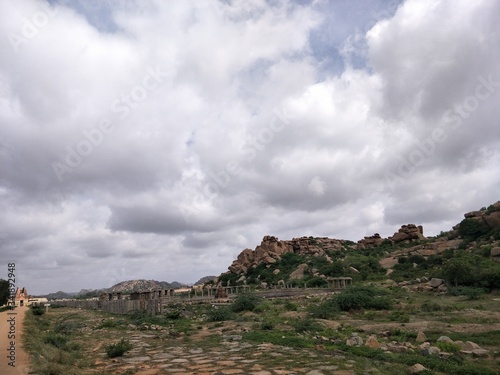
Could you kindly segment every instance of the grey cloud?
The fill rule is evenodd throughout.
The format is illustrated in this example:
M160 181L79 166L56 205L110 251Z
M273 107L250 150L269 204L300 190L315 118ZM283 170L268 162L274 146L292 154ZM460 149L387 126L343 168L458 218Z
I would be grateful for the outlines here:
M298 2L219 3L106 2L99 10L82 3L53 2L59 12L15 50L9 37L0 39L0 124L0 190L2 259L16 259L28 285L33 285L34 292L100 287L123 278L155 278L163 280L195 281L201 276L225 271L233 258L245 247L254 248L267 233L284 239L304 235L323 235L354 240L376 232L389 236L403 223L423 224L427 234L444 230L460 220L463 213L498 200L500 155L498 122L500 89L494 85L480 92L491 94L463 116L457 117L457 105L475 106L476 88L482 78L500 81L497 14L499 3L442 1L432 8L427 1L407 0L403 2ZM22 16L29 20L44 3L28 0L0 7L0 33L22 35ZM446 139L423 150L436 128L442 128ZM413 163L411 172L400 176L398 170L418 152L424 159ZM104 120L112 120L113 130L98 137L96 130ZM53 169L54 161L69 166L60 181ZM157 82L145 77L153 69L159 70ZM79 151L70 167L68 148ZM238 171L228 175L229 164L238 163ZM84 136L93 130L94 139Z

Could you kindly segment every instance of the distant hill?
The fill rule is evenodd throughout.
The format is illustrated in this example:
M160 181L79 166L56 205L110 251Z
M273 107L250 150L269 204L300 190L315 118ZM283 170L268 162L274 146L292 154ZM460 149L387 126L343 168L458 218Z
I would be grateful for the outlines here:
M193 285L202 285L217 278L217 276L206 276L201 278Z
M78 294L76 293L67 293L62 291L58 291L58 292L51 293L41 297L45 297L48 299L62 299L73 298Z
M111 293L116 292L126 293L138 291L145 291L159 289L174 289L186 286L186 284L182 284L175 281L171 283L163 281L149 280L140 279L138 280L131 280L120 282L109 288L104 290Z
M188 285L174 281L170 283L169 282L152 280L138 279L140 280L131 280L120 282L109 288L95 289L83 289L77 293L71 293L60 291L42 296L51 299L80 298L98 297L102 293L114 293L118 292L123 293L128 293L138 291L146 291L158 289L175 289L187 286Z

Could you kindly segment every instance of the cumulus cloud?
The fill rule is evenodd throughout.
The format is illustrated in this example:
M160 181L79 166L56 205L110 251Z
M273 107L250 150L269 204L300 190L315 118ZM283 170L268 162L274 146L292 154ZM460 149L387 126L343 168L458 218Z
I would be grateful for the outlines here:
M436 234L459 222L463 213L497 201L499 194L499 129L497 125L500 88L499 47L497 41L499 4L494 2L436 1L297 2L293 1L173 2L150 1L102 2L29 0L15 3L0 1L0 94L0 202L3 214L0 220L1 260L19 263L19 280L35 293L105 287L123 279L146 278L192 282L205 275L222 273L242 249L255 247L266 233L285 239L307 234L356 240L370 234L392 235L402 223L423 224L427 234Z

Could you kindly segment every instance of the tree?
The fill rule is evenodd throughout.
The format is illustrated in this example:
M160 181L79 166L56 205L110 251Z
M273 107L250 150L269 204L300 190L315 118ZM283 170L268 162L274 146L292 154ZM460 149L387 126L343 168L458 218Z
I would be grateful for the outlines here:
M445 265L443 271L445 277L448 281L452 282L456 288L459 284L470 284L474 279L474 269L473 264L475 264L474 257L466 256L461 256L450 259Z
M7 304L10 295L9 286L9 282L5 280L1 279L0 280L0 306Z

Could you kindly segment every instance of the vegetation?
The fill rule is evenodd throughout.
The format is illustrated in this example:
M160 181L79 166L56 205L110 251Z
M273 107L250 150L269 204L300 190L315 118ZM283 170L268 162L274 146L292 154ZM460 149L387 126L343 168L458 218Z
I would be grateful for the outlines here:
M232 311L237 312L249 311L253 311L258 305L262 299L253 293L244 293L238 295L232 304Z
M10 295L9 286L9 282L5 280L1 279L0 280L0 306L6 305L8 301Z
M128 340L122 339L117 343L111 344L110 344L105 347L105 350L108 358L113 358L117 357L122 356L128 351L133 348L133 346Z

